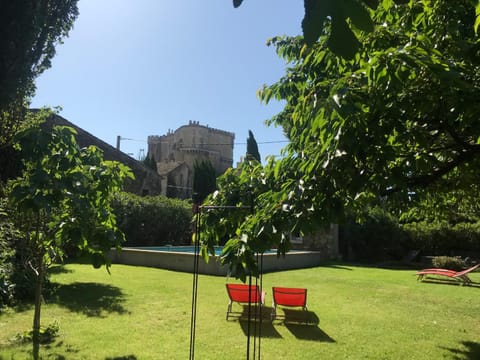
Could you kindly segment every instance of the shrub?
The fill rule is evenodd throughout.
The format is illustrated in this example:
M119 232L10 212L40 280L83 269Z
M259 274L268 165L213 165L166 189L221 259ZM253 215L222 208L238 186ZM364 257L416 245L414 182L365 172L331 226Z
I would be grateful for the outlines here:
M128 193L120 193L115 196L113 206L119 228L125 233L127 246L146 246L179 245L189 244L191 241L191 222L192 216L191 205L186 201L177 199L173 199L162 196L152 196L142 197Z
M442 256L438 256L433 258L432 263L435 268L451 269L452 270L459 271L464 269L465 268L465 264L463 260L461 258L457 257Z
M480 256L480 222L474 223L461 223L454 225L450 225L447 221L431 222L423 221L421 222L416 222L403 225L403 228L408 235L411 247L417 249L422 249L423 253L432 255L443 256L447 255Z
M343 240L353 252L349 257L354 260L367 261L373 261L393 259L396 260L402 258L409 249L405 249L406 235L394 217L386 211L379 207L372 207L362 214L362 222L353 217L349 219L343 227Z
M39 344L49 344L55 341L58 335L59 330L59 326L57 321L54 322L45 327L43 326L40 327L39 336ZM22 333L18 333L13 340L13 342L20 343L28 343L32 342L33 338L33 330L29 330Z
M5 213L0 206L0 310L3 306L12 304L14 297L14 290L15 286L12 279L14 266L13 265L13 261L15 254L15 252L12 248L10 240L14 236L15 232L13 226L8 219Z
M34 284L35 276L32 270L27 265L31 256L28 251L26 236L16 228L12 220L13 214L11 210L7 211L6 204L6 199L2 198L0 201L0 308L6 305L13 305L19 300L33 299ZM48 280L46 277L45 284L48 288Z

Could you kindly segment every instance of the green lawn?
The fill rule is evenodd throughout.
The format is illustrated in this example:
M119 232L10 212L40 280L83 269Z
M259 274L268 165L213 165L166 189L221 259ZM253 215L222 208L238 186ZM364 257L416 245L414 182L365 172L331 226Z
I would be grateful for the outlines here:
M315 268L266 274L263 279L267 293L266 312L271 310L271 285L307 287L310 318L319 320L313 325L304 325L289 321L263 322L261 349L262 359L480 359L480 273L474 273L471 277L475 284L471 287L434 283L417 283L413 270L390 270L340 264ZM56 294L46 299L41 318L44 325L57 321L60 327L59 335L51 345L42 345L41 354L45 359L189 359L189 349L192 282L192 275L151 268L113 265L111 275L87 265L68 265L54 272L52 279L58 286ZM227 297L224 277L199 276L195 359L244 359L246 347L246 321L226 320ZM8 341L17 333L31 328L33 309L29 307L18 311L9 311L0 315L0 359L29 359L31 345L13 345ZM298 313L289 319L299 318Z

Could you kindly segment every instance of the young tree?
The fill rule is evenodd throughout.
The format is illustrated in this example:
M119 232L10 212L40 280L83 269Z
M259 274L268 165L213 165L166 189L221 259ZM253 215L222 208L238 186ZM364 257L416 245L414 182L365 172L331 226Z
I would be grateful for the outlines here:
M99 268L103 263L110 267L105 255L112 247L118 247L124 239L116 224L116 220L111 210L110 197L120 189L126 177L134 178L129 168L119 163L103 160L101 151L93 146L80 149L75 140L76 131L68 127L54 127L50 133L39 128L29 128L19 133L16 138L23 155L24 170L21 177L10 182L9 200L15 212L15 219L18 227L26 233L31 255L28 265L34 273L36 281L35 292L35 307L33 323L33 348L34 358L38 360L41 305L43 283L48 267L54 262L62 258L64 247L75 247L91 255L94 267Z
M247 147L246 156L247 160L250 156L251 157L255 159L259 162L261 162L261 157L259 152L257 143L251 130L249 130L249 135L247 139Z

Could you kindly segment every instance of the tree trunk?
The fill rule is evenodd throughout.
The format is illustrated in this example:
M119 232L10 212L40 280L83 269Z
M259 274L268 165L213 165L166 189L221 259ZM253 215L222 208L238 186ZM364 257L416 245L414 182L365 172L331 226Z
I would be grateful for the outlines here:
M39 267L37 271L37 274L35 286L35 306L33 324L33 357L35 360L39 360L40 336L41 303L42 297L42 292L44 276L43 255L39 260Z

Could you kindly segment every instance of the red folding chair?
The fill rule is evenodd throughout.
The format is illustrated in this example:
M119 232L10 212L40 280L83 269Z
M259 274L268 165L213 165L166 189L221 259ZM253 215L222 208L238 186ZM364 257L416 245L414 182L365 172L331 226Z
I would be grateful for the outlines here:
M256 306L258 305L262 306L264 303L265 295L264 291L260 292L260 288L256 285L236 284L226 284L226 287L229 298L229 302L227 310L226 319L228 320L230 315L232 312L232 304L235 302L241 304L252 304Z
M307 299L307 289L303 288L295 288L277 287L273 287L272 290L273 300L271 318L273 321L277 316L277 312L276 308L278 305L288 307L301 307L303 311L307 312L307 307L306 303ZM308 319L308 313L306 313L306 323Z

